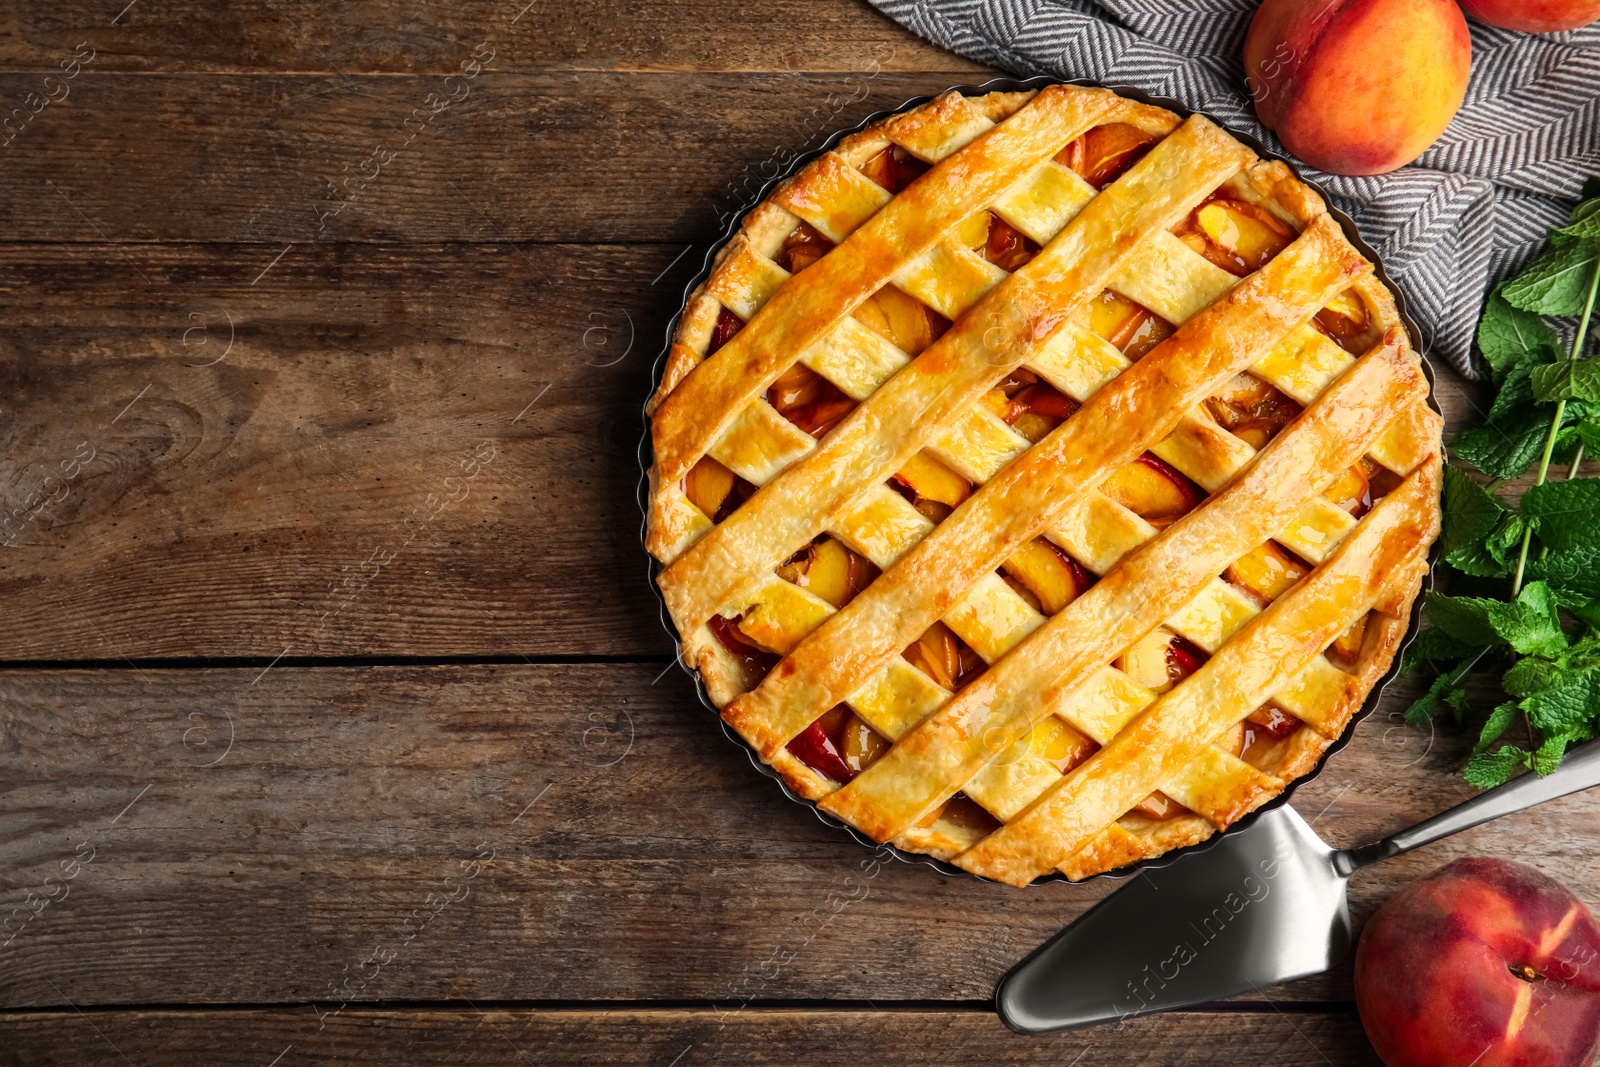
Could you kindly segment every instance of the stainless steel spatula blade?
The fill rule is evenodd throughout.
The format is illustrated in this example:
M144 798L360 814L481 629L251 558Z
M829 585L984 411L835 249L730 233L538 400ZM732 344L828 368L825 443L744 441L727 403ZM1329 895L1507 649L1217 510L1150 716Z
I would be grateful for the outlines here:
M1334 851L1288 806L1265 813L1248 829L1230 833L1209 847L1160 869L1143 871L1023 961L1001 980L996 993L997 1010L1007 1024L1026 1033L1072 1029L1232 996L1323 971L1346 953L1352 936L1346 893L1349 874L1364 866L1493 819L1600 783L1599 739L1576 749L1548 776L1526 774L1384 840L1355 850Z
M1292 809L1285 806L1263 815L1253 826L1205 851L1181 859L1164 868L1143 871L1013 969L997 988L997 1007L1009 1026L1027 1032L1070 1029L1204 1002L1323 971L1347 950L1351 936L1345 877L1334 871L1333 852Z

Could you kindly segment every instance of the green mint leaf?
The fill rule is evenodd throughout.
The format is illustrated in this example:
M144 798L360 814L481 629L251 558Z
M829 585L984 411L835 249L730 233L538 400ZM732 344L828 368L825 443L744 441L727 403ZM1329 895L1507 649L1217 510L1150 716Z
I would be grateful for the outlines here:
M1574 362L1550 363L1531 367L1530 382L1535 399L1541 402L1551 402L1562 399L1578 399L1591 402L1600 401L1600 360L1581 360Z
M1530 409L1512 414L1506 418L1471 427L1459 433L1450 444L1451 450L1458 458L1495 477L1510 480L1523 474L1539 456L1549 424L1549 415Z
M1559 734L1547 738L1532 756L1532 769L1540 776L1549 775L1557 768L1568 744L1568 738L1564 735Z
M1497 529L1487 538L1485 546L1491 557L1500 565L1508 570L1513 566L1512 557L1518 553L1526 524L1520 514L1513 513L1506 516Z
M1515 703L1507 702L1496 707L1483 725L1478 741L1473 750L1473 754L1481 753L1500 738L1514 720L1519 711Z
M1580 595L1593 599L1600 599L1600 546L1590 544L1535 559L1531 554L1525 572L1526 577L1542 580L1558 591Z
M1521 701L1521 706L1534 726L1547 734L1581 729L1600 712L1600 671L1592 668L1588 670L1561 672L1560 676L1549 686L1526 697Z
M1578 478L1529 487L1522 500L1521 512L1532 525L1542 544L1556 552L1587 546L1600 546L1600 479Z
M1586 179L1581 191L1580 195L1582 199L1586 200L1600 197L1600 176L1592 176Z
M1480 753L1471 757L1463 769L1463 775L1470 784L1479 789L1491 788L1505 783L1515 769L1525 764L1528 753L1514 746L1507 745L1493 753Z
M1464 472L1452 466L1445 466L1443 473L1443 492L1444 524L1441 539L1441 549L1447 553L1465 545L1486 540L1501 520L1510 510L1495 496Z
M1503 384L1505 377L1516 370L1559 360L1561 354L1557 338L1539 315L1513 307L1497 290L1487 300L1477 334L1479 347L1491 369L1496 383Z
M1406 673L1411 673L1427 663L1439 664L1448 661L1464 660L1475 655L1484 646L1475 646L1461 641L1436 626L1421 630L1405 650L1402 669Z
M1555 595L1558 606L1567 611L1580 621L1593 628L1600 630L1600 600L1562 589L1555 589ZM1587 651L1587 646L1582 650Z
M1467 645L1478 647L1494 646L1505 643L1491 621L1489 613L1492 606L1510 606L1501 601L1472 597L1451 597L1429 590L1425 601L1428 616L1434 627Z
M1404 723L1409 726L1419 726L1430 720L1437 712L1441 701L1445 699L1451 688L1451 676L1447 673L1435 678L1428 691L1410 705L1404 715Z
M1590 280L1600 249L1600 241L1592 239L1580 239L1552 247L1538 257L1514 279L1503 286L1501 291L1508 303L1523 310L1546 315L1575 316L1582 312Z
M1515 602L1488 601L1487 619L1496 632L1520 654L1553 657L1568 649L1568 641L1560 626L1557 601L1554 593L1544 581L1533 581L1524 586Z
M1570 238L1589 238L1600 237L1600 195L1584 199L1572 213L1568 225L1554 230L1552 234Z
M1510 695L1517 697L1528 697L1561 685L1562 671L1554 662L1536 657L1527 657L1519 660L1506 671L1502 680L1502 688Z
M1444 519L1440 545L1446 562L1470 575L1504 577L1504 563L1496 558L1486 543L1511 512L1494 496L1464 472L1454 467L1446 466L1444 470L1443 497Z
M1585 418L1574 424L1573 431L1584 444L1587 450L1592 452L1600 450L1600 421L1592 418Z

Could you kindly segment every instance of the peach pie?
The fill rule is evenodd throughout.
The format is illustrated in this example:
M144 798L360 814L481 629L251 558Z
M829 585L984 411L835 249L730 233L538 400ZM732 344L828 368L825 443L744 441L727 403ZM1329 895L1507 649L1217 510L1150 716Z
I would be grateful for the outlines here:
M683 651L725 719L800 794L867 835L1016 886L1058 870L1078 880L1223 832L1314 767L1388 668L1406 628L1439 524L1440 424L1393 298L1312 189L1199 114L1188 118L1099 89L1055 85L1034 92L948 93L845 138L754 207L686 304L650 408L653 446L647 541Z

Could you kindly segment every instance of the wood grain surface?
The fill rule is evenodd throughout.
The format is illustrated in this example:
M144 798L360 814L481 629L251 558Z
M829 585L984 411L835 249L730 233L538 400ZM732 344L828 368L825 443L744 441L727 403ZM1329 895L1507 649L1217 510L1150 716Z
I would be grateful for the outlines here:
M67 0L0 14L0 853L0 1062L25 1064L706 1063L1375 1064L1353 1010L1349 966L1248 999L1053 1039L1009 1034L987 1007L999 974L1118 884L1054 885L1024 892L888 861L783 796L723 734L672 660L638 542L639 408L677 300L730 215L797 153L877 110L992 73L914 38L858 0L788 0L742 9L690 0L544 2ZM1415 687L1403 681L1294 804L1335 845L1366 842L1458 802L1469 792L1455 773L1471 738L1398 721ZM1591 835L1600 800L1574 796L1362 872L1352 887L1358 921L1399 885L1460 854L1489 853L1531 862L1600 904ZM1478 391L1441 372L1437 393L1453 428L1475 419Z

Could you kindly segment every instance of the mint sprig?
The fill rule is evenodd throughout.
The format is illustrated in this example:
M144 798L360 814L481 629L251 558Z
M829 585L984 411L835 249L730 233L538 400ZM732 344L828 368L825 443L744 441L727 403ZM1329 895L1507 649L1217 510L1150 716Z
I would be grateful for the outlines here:
M1593 178L1567 224L1552 231L1547 249L1488 298L1477 339L1498 391L1483 423L1459 433L1450 446L1455 458L1492 477L1486 486L1456 465L1444 470L1441 560L1459 574L1460 596L1431 592L1424 603L1429 624L1406 654L1406 670L1430 667L1438 672L1429 690L1410 707L1405 720L1413 725L1447 713L1460 725L1473 714L1465 679L1473 671L1498 670L1507 699L1484 715L1476 745L1462 772L1468 782L1482 789L1500 784L1521 767L1545 775L1554 770L1568 746L1600 733L1600 479L1577 478L1586 450L1600 455L1600 359L1582 358L1600 287L1600 178ZM1522 476L1538 461L1534 482L1514 505L1497 494L1502 483ZM1564 352L1545 316L1577 318L1573 343ZM1551 464L1559 456L1570 465L1565 481L1547 481ZM1524 745L1505 739L1521 732Z

